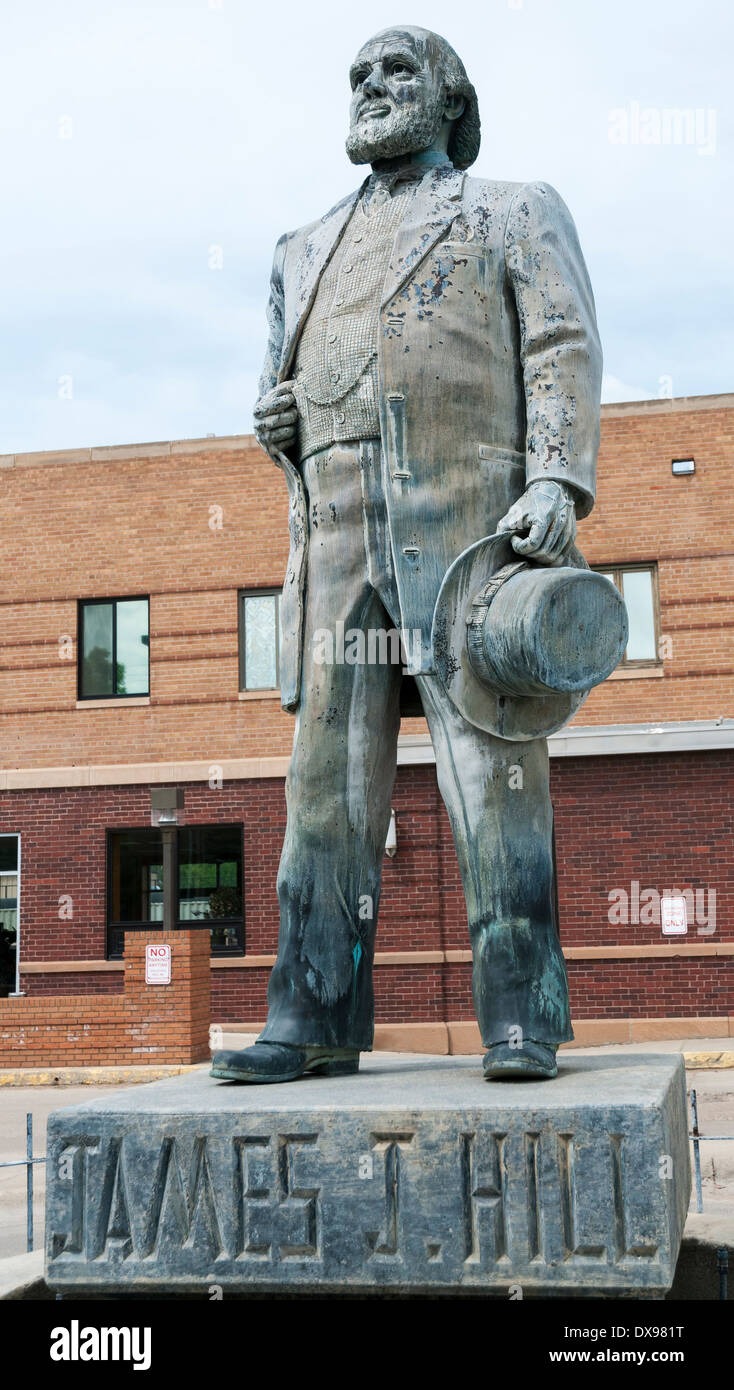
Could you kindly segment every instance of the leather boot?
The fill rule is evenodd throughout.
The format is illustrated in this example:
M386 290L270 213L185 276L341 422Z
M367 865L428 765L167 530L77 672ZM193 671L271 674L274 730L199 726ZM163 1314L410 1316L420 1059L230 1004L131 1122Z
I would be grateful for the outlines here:
M257 1041L254 1045L239 1051L220 1051L213 1056L210 1075L216 1079L255 1084L271 1084L295 1080L302 1076L314 1074L335 1076L357 1073L359 1065L359 1052L355 1050L308 1046L300 1047L282 1043Z
M556 1044L542 1043L526 1038L521 1047L511 1047L508 1042L500 1042L490 1047L484 1059L483 1067L485 1080L529 1080L552 1079L557 1075Z

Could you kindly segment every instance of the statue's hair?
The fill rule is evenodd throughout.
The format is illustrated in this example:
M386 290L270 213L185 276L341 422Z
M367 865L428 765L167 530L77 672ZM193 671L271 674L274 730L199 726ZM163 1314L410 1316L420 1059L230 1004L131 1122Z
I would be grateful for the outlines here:
M478 155L481 141L481 127L477 95L474 87L468 77L463 63L455 51L442 36L431 32L427 37L434 43L441 65L447 95L461 95L465 101L465 108L462 114L453 124L448 147L448 154L457 169L466 169L474 163Z

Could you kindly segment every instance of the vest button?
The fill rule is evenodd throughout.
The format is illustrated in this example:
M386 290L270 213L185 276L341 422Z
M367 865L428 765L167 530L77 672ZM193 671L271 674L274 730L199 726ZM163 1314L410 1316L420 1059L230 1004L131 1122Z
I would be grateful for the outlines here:
M344 412L335 412L334 417L335 423L340 425L345 423L345 419L346 417Z
M328 341L331 343L335 343L337 340L337 334L330 334L329 337Z

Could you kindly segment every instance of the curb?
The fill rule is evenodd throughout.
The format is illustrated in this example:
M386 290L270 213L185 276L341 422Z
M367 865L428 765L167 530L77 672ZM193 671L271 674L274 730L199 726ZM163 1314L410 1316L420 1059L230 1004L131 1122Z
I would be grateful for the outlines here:
M706 1052L684 1052L683 1054L686 1068L690 1070L721 1069L734 1068L734 1051L710 1051Z
M0 1069L0 1088L5 1087L136 1084L156 1081L196 1070L209 1063L201 1064L110 1066L27 1068L12 1068Z

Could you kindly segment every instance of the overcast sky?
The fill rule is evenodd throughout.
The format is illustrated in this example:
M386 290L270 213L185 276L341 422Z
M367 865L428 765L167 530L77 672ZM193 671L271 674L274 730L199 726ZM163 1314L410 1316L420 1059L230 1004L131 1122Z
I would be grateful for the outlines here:
M724 392L734 388L732 109L733 10L728 0L471 0L453 5L424 0L407 11L379 0L359 9L343 0L186 0L138 5L116 0L30 0L4 9L0 63L0 137L2 141L1 453L248 432L265 339L265 304L272 251L278 235L320 215L362 180L345 153L349 63L365 38L389 25L405 21L441 31L463 58L479 95L484 140L473 174L487 178L547 180L559 190L574 214L594 288L605 353L605 400Z

